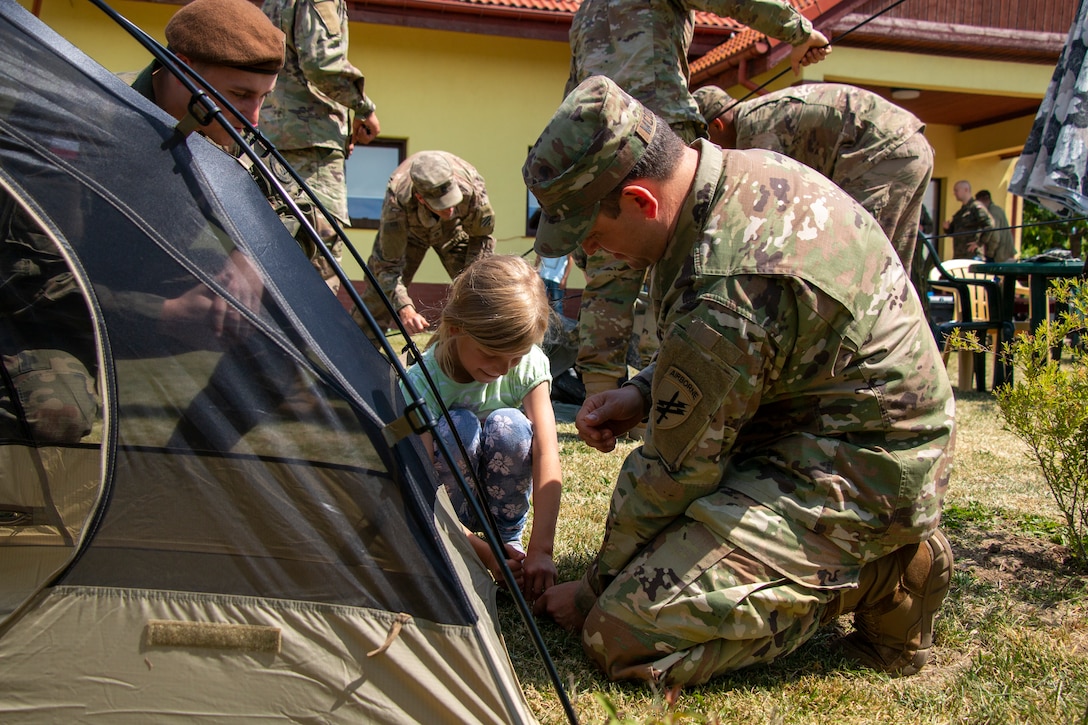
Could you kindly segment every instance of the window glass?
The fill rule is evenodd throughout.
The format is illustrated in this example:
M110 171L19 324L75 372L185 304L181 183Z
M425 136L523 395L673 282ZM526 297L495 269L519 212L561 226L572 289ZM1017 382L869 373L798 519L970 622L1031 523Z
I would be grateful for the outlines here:
M531 191L527 191L526 236L535 238L539 222L540 206L538 201Z
M405 158L406 140L383 140L374 141L367 145L356 145L345 165L349 216L352 227L378 229L384 193L390 177L395 169Z

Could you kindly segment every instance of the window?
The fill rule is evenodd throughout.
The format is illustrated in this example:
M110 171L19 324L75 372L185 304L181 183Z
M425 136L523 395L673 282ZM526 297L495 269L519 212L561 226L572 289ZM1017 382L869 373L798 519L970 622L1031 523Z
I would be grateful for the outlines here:
M353 228L377 229L379 225L381 208L389 179L395 169L406 158L406 140L395 140L377 139L366 145L356 145L345 165L349 217Z
M533 193L527 190L527 202L526 225L525 237L535 237L536 235L539 222L540 210L540 205Z

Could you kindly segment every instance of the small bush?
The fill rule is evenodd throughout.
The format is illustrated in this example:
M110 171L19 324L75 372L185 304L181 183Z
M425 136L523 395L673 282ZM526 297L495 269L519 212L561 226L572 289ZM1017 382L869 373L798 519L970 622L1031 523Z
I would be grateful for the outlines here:
M1055 281L1050 292L1060 307L1067 309L1052 320L1045 321L1033 335L1018 336L999 353L1016 371L1016 383L1000 387L994 392L1007 428L1029 446L1064 521L1074 559L1080 567L1088 569L1088 356L1082 336L1088 325L1088 288L1081 280L1068 279ZM948 343L955 349L983 349L978 342L965 335L954 334ZM1066 361L1055 360L1051 351L1064 345L1071 353ZM1075 344L1067 345L1067 338Z

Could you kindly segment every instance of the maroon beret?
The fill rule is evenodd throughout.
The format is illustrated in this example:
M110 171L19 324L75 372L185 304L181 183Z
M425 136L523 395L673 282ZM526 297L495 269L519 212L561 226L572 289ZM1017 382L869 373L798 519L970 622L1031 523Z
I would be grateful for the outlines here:
M261 10L247 0L193 0L175 13L166 26L165 33L169 49L185 56L192 61L228 66L259 73L275 74L284 66L285 38L283 32L274 26Z

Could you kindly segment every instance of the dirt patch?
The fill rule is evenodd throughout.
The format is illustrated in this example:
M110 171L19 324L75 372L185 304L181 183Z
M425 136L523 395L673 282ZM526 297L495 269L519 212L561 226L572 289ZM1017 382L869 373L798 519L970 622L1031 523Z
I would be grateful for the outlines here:
M1069 549L1039 537L1001 530L982 530L958 529L948 534L954 552L957 569L969 571L983 583L1002 589L1014 586L1031 588L1038 583L1052 587L1060 581L1081 575L1073 566Z

